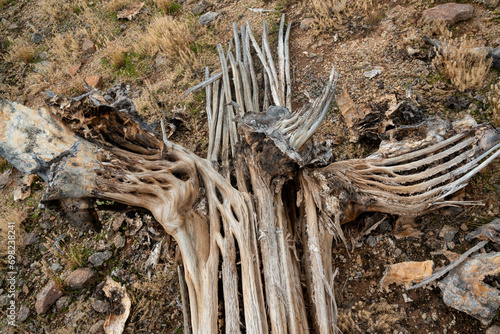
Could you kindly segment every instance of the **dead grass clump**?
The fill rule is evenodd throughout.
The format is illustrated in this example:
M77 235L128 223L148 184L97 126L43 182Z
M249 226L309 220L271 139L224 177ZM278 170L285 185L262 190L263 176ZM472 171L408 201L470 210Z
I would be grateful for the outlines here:
M491 90L488 97L491 105L492 113L492 118L491 123L496 127L500 127L500 84L498 83L494 85L492 85Z
M63 63L68 64L73 63L79 59L80 49L79 41L75 37L75 33L69 32L68 33L55 35L54 39L52 40L50 52L59 63Z
M318 31L325 31L333 29L338 29L343 25L354 15L358 16L363 15L371 15L376 7L376 4L374 0L313 0L307 3L311 16L315 19Z
M122 68L125 64L126 58L126 54L129 50L128 48L122 45L118 44L108 47L105 51L105 58L113 68L117 70Z
M39 7L38 14L43 21L48 21L54 25L58 24L65 20L74 8L74 1L62 0L42 0L37 2Z
M115 12L121 10L125 8L131 4L135 2L137 2L137 0L111 0L104 5L107 10Z
M484 86L485 78L492 64L492 59L487 57L487 50L479 47L478 43L472 40L468 40L465 35L457 41L449 39L442 43L443 47L442 52L437 55L433 61L433 63L444 76L449 79L456 88L462 92L468 89Z
M173 14L180 10L182 7L177 1L173 0L152 0L152 3L154 3L158 9L164 12L164 13Z
M174 19L168 16L156 17L151 24L147 28L145 33L135 40L142 41L138 44L139 52L151 56L155 56L159 51L170 57L175 57L184 65L189 65L193 59L193 53L190 46L194 39L186 22Z
M10 45L7 53L4 59L8 62L16 63L19 62L30 63L35 61L37 57L37 51L33 45L33 44L23 39L19 38L14 40L10 40Z

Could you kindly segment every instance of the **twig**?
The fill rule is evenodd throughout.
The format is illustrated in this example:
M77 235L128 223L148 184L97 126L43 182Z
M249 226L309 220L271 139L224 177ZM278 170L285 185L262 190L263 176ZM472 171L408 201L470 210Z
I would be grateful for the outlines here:
M469 256L473 253L484 247L489 241L482 241L463 254L456 260L440 270L425 279L420 283L413 286L407 289L408 290L419 288L432 282L440 278L450 271L455 268L463 262Z
M251 11L260 13L261 14L265 12L273 12L277 10L275 10L260 8L256 8L246 7L247 9Z

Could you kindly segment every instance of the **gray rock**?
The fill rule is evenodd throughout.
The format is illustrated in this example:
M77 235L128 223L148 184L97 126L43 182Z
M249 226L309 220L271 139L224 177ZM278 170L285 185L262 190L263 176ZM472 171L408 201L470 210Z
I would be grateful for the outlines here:
M24 305L22 305L19 309L17 319L18 323L22 323L29 317L30 311L28 307Z
M62 270L62 266L58 263L56 262L51 265L51 269L56 272L60 272Z
M35 233L27 233L23 235L23 244L24 246L28 246L33 245L38 243L40 239L38 235Z
M6 294L1 296L0 297L0 304L4 306L7 306L9 303L11 298Z
M498 70L500 70L500 47L498 47L494 49L489 50L488 57L493 58L493 60L492 67L493 67Z
M120 28L122 31L126 29L127 27L127 25L126 24L122 24L121 23Z
M500 2L499 0L478 0L478 2L483 3L485 6L493 8L496 8Z
M464 21L469 19L473 17L474 13L474 6L467 4L450 3L446 3L423 11L422 15L423 21L430 23L438 21L445 21L449 25L453 25L460 21Z
M104 327L103 329L104 324L104 320L100 320L92 326L89 330L89 334L99 334L104 333Z
M95 299L92 304L92 307L96 312L101 313L107 313L109 310L109 304L106 302L101 300Z
M162 55L158 55L155 59L155 63L157 67L161 67L167 65L168 63L167 58Z
M60 312L69 307L70 303L70 297L68 296L63 296L56 301L56 308L57 312Z
M380 69L375 69L368 71L364 72L364 76L368 78L369 79L371 79L380 74L383 71Z
M69 275L64 281L64 285L71 289L80 289L86 287L90 285L94 282L97 277L95 271L89 268L78 268ZM97 253L93 255L100 254L104 254L102 253ZM102 265L103 260L100 262Z
M52 63L49 61L48 61L45 60L35 64L34 71L35 72L42 74L49 74L52 68Z
M369 246L371 247L375 247L378 241L376 237L372 236L369 236L366 241Z
M47 221L43 222L40 225L41 228L46 230L51 228L52 226L51 222Z
M314 19L310 18L304 18L300 23L300 28L302 31L306 31L309 30L314 23Z
M490 327L486 330L485 334L500 334L500 326L496 325L494 325Z
M123 248L125 245L126 240L125 239L122 235L118 234L118 236L117 234L113 240L113 243L117 249Z
M38 32L34 32L36 33L33 33L31 38L31 42L37 44L43 41L44 38L42 34Z
M220 14L215 12L210 11L200 16L199 21L199 23L203 26L208 26L212 24L217 18Z
M458 231L458 229L454 227L447 225L445 225L441 230L439 233L439 237L444 239L447 242L451 242L455 236Z
M104 262L105 261L111 257L111 252L107 251L103 251L105 252L101 252L95 253L88 258L89 262L93 264L95 266L99 266L103 264Z
M208 3L204 0L202 0L193 8L192 12L194 15L198 15L203 13L208 7Z
M37 314L42 314L47 312L50 308L63 294L60 288L56 285L54 281L51 280L38 294L36 300L35 307Z
M466 313L476 318L484 325L488 325L494 318L500 305L500 291L482 281L488 276L495 276L500 274L500 253L490 252L492 253L477 254L473 256L456 268L450 271L447 277L438 283L439 288L443 291L443 300L445 304L458 310Z

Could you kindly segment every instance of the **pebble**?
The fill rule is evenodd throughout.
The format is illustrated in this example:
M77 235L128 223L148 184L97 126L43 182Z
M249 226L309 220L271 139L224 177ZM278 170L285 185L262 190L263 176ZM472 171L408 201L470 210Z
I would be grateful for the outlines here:
M37 44L43 41L44 38L42 34L38 32L34 32L36 33L33 33L31 38L31 42Z
M204 0L202 0L193 8L192 12L194 15L198 15L203 13L208 7L208 3Z
M70 303L70 297L68 296L63 296L56 301L56 308L57 312L60 312L67 308L69 308L68 307Z
M24 246L28 246L33 245L38 243L40 239L38 235L35 233L25 233L23 237L23 244Z
M490 327L486 330L485 334L500 334L500 326L496 325L494 325Z
M125 238L119 234L118 235L117 234L113 240L113 243L117 249L123 248L125 246L125 242L126 242Z
M96 275L95 271L89 268L79 268L74 271L64 280L64 284L71 289L80 289L86 287L90 285L95 281ZM100 254L104 254L102 253L97 253L93 255ZM89 260L90 262L90 257Z
M94 254L89 257L89 262L93 264L95 266L99 266L103 264L104 262L105 261L111 257L111 252L107 251L103 251L105 252L99 252Z
M56 301L57 299L61 297L63 293L59 287L54 283L51 279L47 285L37 294L36 300L35 307L37 314L42 314L47 312L50 308Z
M314 19L310 18L304 18L300 23L300 28L302 31L306 31L309 30L314 23Z
M368 78L369 79L371 79L375 77L381 73L383 71L380 69L375 69L368 71L364 72L364 76Z
M211 25L220 14L215 12L210 11L200 16L199 21L199 23L203 26L207 26Z
M51 268L52 270L56 272L60 272L62 270L62 266L59 263L55 262L56 263L52 263Z
M38 63L36 63L33 71L42 74L47 74L51 72L52 66L51 62L45 60Z
M443 239L447 242L449 242L453 240L455 236L458 231L458 229L449 225L444 225L439 234L439 237Z
M376 237L372 236L369 236L367 239L367 243L370 247L374 247L376 246L378 241Z
M19 309L17 319L18 323L22 323L29 317L30 311L28 307L24 305L22 305Z
M100 300L97 299L93 301L92 306L92 307L96 312L101 313L107 313L109 309L109 305L107 302Z

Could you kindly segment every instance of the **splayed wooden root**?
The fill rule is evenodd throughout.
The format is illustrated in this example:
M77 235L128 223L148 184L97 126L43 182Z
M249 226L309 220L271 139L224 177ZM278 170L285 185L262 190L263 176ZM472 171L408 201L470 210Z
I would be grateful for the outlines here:
M40 175L48 184L43 200L52 203L68 198L100 198L147 209L176 241L181 252L190 311L189 316L193 333L216 333L221 330L227 333L337 333L337 307L335 299L335 271L332 265L332 245L335 240L344 240L341 225L370 210L414 217L444 205L473 204L449 202L447 196L465 186L471 177L500 154L500 136L493 127L471 124L454 125L434 119L422 124L394 131L393 141L383 142L379 151L368 158L330 163L330 149L313 144L311 138L321 123L334 97L338 74L334 69L321 96L310 105L292 112L290 66L288 51L289 24L287 30L283 18L279 28L277 67L270 48L265 27L261 47L255 38L249 25L234 28L234 53L218 47L222 70L197 88L211 86L207 111L209 122L209 148L206 160L156 134L137 115L124 86L116 86L107 95L94 90L75 100L52 94L48 109L33 110L6 100L1 101L0 124L0 154L23 172ZM256 74L261 68L264 72L260 82ZM255 51L258 59L252 59L251 46ZM327 167L315 168L316 163Z

